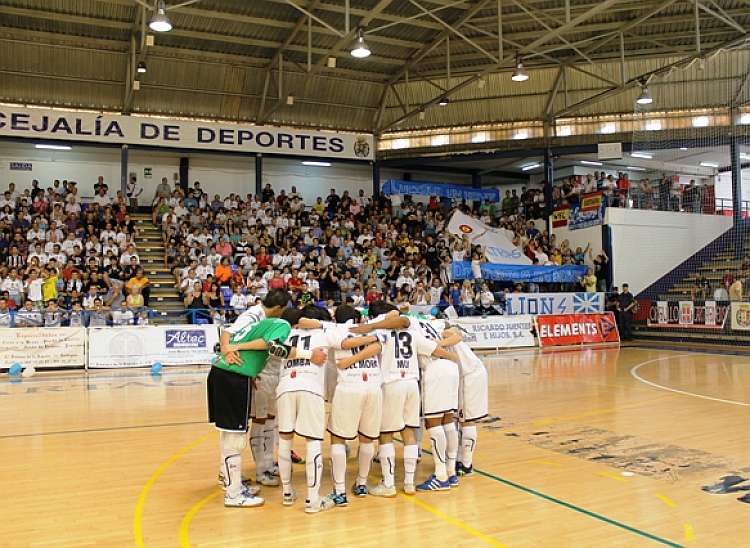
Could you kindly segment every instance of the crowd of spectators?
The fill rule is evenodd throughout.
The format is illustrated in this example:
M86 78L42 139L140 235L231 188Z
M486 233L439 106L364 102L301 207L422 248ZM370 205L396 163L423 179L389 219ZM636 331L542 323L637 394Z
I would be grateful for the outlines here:
M95 197L82 202L76 181L54 180L45 191L35 179L31 188L19 192L11 182L0 198L0 327L123 325L148 322L149 281L144 274L135 244L136 224L130 217L127 204L121 192L112 195L102 176L94 185Z
M544 215L543 192L536 190L509 191L502 203L452 203L432 197L423 204L405 195L395 202L382 195L373 199L360 190L356 197L346 191L339 195L333 188L325 199L318 197L312 205L306 206L295 186L277 192L267 184L260 195L209 196L196 181L187 191L163 181L154 198L153 221L162 227L167 266L171 268L190 318L197 322L226 322L263 297L270 288L288 288L298 304L319 303L329 306L344 302L360 307L385 297L396 303L444 308L452 305L462 313L501 314L503 295L508 291L581 290L583 282L572 287L496 283L481 280L479 265L486 260L482 248L448 233L445 224L456 207L493 226L505 229L509 237L536 264L592 264L597 282L605 280L607 256L601 254L594 259L590 249L571 249L566 241L559 242L529 218ZM453 280L452 262L471 261L476 280Z

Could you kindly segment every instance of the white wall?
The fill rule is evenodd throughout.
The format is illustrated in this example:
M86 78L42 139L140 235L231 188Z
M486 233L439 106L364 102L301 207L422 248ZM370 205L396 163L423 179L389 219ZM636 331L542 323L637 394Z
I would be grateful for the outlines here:
M220 156L198 155L190 155L189 162L189 184L190 188L195 181L200 181L202 188L212 200L215 194L219 194L222 199L231 193L236 193L244 198L248 194L255 194L255 158L224 155Z
M591 251L594 257L603 249L602 242L602 225L594 226L575 230L571 230L567 227L551 228L551 234L556 235L557 243L558 247L564 240L568 240L570 248L574 251L579 246L585 250L588 244L591 246ZM586 264L592 264L587 254L586 259Z
M732 177L731 172L721 172L715 179L715 198L719 199L720 198L732 201ZM741 194L743 202L750 200L750 169L742 169L742 176Z
M618 286L628 282L632 293L637 294L732 227L732 218L723 216L678 213L616 208L607 208L604 222L610 226L612 231L613 283Z

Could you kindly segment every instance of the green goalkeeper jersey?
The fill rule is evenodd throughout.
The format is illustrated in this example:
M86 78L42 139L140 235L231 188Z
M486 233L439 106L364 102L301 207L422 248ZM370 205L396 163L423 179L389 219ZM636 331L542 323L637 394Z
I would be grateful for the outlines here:
M241 344L261 339L268 343L285 341L291 330L289 323L279 318L269 318L257 322L248 329L243 329L237 333L230 336L230 344ZM264 369L268 355L268 351L242 350L239 354L243 365L226 364L221 354L214 359L213 365L222 369L238 374L255 378Z

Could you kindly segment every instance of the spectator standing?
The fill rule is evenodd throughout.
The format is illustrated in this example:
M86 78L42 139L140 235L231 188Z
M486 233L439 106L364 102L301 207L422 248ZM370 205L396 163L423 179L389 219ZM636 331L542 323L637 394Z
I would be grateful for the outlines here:
M632 340L632 318L637 304L633 296L629 291L629 284L622 284L622 291L618 296L620 324L620 334L621 340L626 341Z

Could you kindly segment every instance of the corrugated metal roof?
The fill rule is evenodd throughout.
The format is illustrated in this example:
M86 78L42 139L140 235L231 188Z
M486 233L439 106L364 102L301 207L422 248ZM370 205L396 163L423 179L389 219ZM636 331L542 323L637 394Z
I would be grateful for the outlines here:
M351 0L350 35L345 35L346 9L340 0L297 0L298 5L310 7L315 18L310 35L312 70L308 75L308 26L306 16L286 0L206 0L168 11L175 30L155 36L156 46L138 54L150 67L133 99L132 109L137 111L264 121L373 131L378 120L381 128L430 101L497 62L497 3L493 0L421 0L420 5L434 13L431 17L409 0ZM618 0L555 37L554 33L566 23L566 0L526 0L502 3L505 66L485 76L483 88L474 83L450 94L450 104L445 108L430 107L422 119L412 114L399 128L432 127L543 119L561 62L597 76L569 68L548 110L554 114L611 88L621 80L619 30L624 29L625 76L628 80L670 64L695 51L695 23L692 3L660 0ZM134 0L0 0L0 93L2 100L123 109L131 33L140 42L138 18L143 8ZM710 80L696 66L650 83L665 109L721 105L727 90L746 74L749 60L745 50L707 61L715 65ZM750 9L741 0L716 0L725 20L700 11L701 46L705 51L743 35L738 28L750 28ZM576 114L598 114L629 111L636 89L585 104ZM365 60L353 59L347 52L354 29L365 19L373 55ZM511 82L512 58L518 48L533 78L521 85ZM580 18L606 0L569 0L571 19ZM277 106L278 53L285 57L281 106ZM386 94L382 117L379 113L386 82L393 81L403 104L390 92ZM451 31L470 9L476 12L456 33ZM259 113L267 74L270 79L263 113ZM450 81L447 73L446 33L450 36ZM541 37L549 40L530 51L527 46ZM284 105L287 93L296 96L294 107ZM336 56L336 68L326 68L327 57ZM635 25L625 26L652 12L652 16ZM288 39L296 26L301 30ZM409 66L409 84L404 81Z

